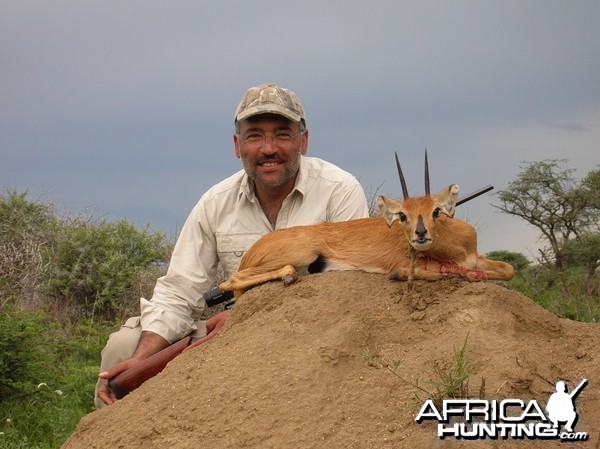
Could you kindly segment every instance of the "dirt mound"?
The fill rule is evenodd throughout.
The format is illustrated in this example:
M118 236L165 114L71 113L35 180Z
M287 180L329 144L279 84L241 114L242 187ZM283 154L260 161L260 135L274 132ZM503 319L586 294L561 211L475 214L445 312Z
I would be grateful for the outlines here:
M470 362L469 392L474 398L483 394L486 399L535 399L544 407L558 380L564 380L571 389L585 377L590 381L575 401L579 418L575 430L588 432L589 442L573 444L569 447L597 447L600 430L599 394L600 366L600 326L561 319L520 294L498 285L457 281L397 283L386 280L384 276L359 272L340 272L308 276L288 288L274 282L253 289L240 298L223 332L211 342L179 356L160 374L116 404L84 417L63 449L167 448L186 449L193 447L248 448L327 448L502 447L555 447L559 441L498 439L469 441L437 438L437 422L415 423L415 417L427 395L415 385L434 390L433 382L439 380L434 367L452 367L455 354L466 342L466 359Z

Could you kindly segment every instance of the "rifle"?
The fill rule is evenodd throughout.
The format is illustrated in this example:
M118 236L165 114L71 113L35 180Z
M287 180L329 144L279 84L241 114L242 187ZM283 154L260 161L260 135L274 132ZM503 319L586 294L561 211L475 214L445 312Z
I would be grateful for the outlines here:
M111 389L119 400L132 391L139 387L144 382L162 371L167 364L178 355L196 339L189 336L180 340L166 348L143 360L127 370L110 379L108 382Z
M167 364L182 352L186 348L199 339L187 336L153 355L143 360L127 370L108 380L111 389L119 400L137 388L146 381L162 371ZM209 307L222 303L233 298L233 292L223 291L218 287L202 294L206 304Z
M469 194L464 196L457 201L456 206L460 205L464 203L493 189L493 185L488 185L486 186L481 188Z

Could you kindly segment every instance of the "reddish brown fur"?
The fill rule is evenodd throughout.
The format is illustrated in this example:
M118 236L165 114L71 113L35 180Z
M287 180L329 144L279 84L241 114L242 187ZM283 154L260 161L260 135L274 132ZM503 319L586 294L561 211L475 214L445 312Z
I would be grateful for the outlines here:
M414 279L436 280L449 275L461 275L471 280L488 279L510 280L514 272L510 264L488 260L477 254L477 237L475 229L467 222L444 215L452 215L458 190L457 186L455 190L448 189L433 197L418 197L399 202L382 198L379 202L385 217L295 227L275 231L264 236L253 245L243 258L238 271L220 286L223 290L234 291L238 294L253 286L270 280L283 278L286 282L292 282L298 278L298 271L304 270L319 257L326 259L337 270L358 270L388 274L399 280L412 279L410 268L414 268ZM416 252L408 242L414 240L419 214L432 241L429 247L423 250L417 249L416 257L410 257ZM396 216L399 210L407 215L406 222L401 222ZM431 213L442 205L442 213L434 219ZM451 194L453 199L451 204L447 204Z

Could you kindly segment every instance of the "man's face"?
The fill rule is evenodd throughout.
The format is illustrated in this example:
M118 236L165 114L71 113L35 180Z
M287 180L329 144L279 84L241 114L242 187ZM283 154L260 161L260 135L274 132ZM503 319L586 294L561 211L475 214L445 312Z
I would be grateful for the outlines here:
M234 135L235 155L242 160L243 166L250 179L257 185L271 190L280 188L294 182L299 168L301 156L307 153L308 131L300 132L300 125L281 116L273 114L262 114L239 122L239 133ZM261 138L267 136L266 140Z

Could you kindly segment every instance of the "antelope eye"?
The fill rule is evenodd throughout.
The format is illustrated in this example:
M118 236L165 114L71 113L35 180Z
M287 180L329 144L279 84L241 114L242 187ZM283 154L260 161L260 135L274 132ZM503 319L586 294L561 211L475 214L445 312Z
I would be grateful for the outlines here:
M407 217L406 214L405 214L401 212L398 213L399 219L401 222L405 222L407 221Z
M434 219L439 217L441 210L440 208L437 208L433 211L432 215Z

